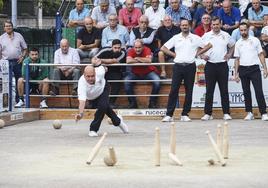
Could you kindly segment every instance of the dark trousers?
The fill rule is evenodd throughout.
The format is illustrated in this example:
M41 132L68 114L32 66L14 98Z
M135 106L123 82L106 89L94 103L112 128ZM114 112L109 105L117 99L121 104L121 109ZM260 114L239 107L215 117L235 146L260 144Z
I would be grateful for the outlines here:
M183 108L182 114L183 116L188 115L191 109L192 99L192 95L195 77L196 69L196 65L195 63L187 64L181 64L177 63L173 65L172 81L171 88L168 100L167 111L166 115L171 116L172 118L177 102L179 89L182 82L182 80L184 80L185 92L186 93Z
M252 112L252 100L250 86L250 82L252 82L255 92L256 99L258 104L259 110L261 114L266 114L266 104L263 92L262 85L262 81L261 74L260 70L259 65L255 65L251 66L239 66L238 72L241 80L245 103L246 112Z
M106 84L103 92L99 97L92 101L94 106L96 106L96 111L94 116L94 120L91 123L90 127L90 131L94 131L96 132L98 131L105 114L110 118L115 126L119 126L120 122L120 120L116 114L112 109L110 106L109 101L109 90L110 92L109 84Z
M122 83L120 82L111 82L109 83L111 88L110 95L117 95L119 94ZM105 78L108 80L120 80L122 79L122 75L121 73L113 72L109 72L107 73ZM117 98L118 97L110 97L110 103L113 104L114 104Z
M213 99L216 83L218 83L219 88L221 97L221 101L222 109L224 114L228 114L230 113L229 109L230 109L229 99L228 88L228 80L229 70L227 62L217 63L213 63L207 62L205 66L205 71L206 89L205 108L204 110L205 114L211 115L212 113Z
M17 87L18 80L21 76L22 78L22 63L18 64L17 59L13 59L11 60L7 60L9 61L9 65L11 69L11 71L12 71L15 78L15 85L16 91L16 95L17 96L15 96L17 103L19 99Z

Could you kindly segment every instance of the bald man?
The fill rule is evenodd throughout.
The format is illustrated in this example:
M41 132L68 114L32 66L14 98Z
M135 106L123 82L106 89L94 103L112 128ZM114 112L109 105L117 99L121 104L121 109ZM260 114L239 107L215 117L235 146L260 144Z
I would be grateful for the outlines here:
M122 117L116 114L110 106L109 101L109 93L110 89L104 77L106 70L100 63L102 61L97 61L93 64L98 67L93 67L93 65L89 65L85 68L84 73L80 78L78 84L78 91L79 109L79 113L75 115L75 120L78 121L83 118L83 114L85 107L86 100L92 100L93 104L95 105L97 109L94 116L94 120L91 122L89 134L90 137L94 137L98 136L98 131L105 114L110 118L114 126L118 126L124 133L128 133L128 127L123 121Z
M88 8L84 7L84 0L76 0L76 8L70 11L69 18L68 26L71 27L80 27L78 26L83 27L84 25L84 18L90 14L90 10Z

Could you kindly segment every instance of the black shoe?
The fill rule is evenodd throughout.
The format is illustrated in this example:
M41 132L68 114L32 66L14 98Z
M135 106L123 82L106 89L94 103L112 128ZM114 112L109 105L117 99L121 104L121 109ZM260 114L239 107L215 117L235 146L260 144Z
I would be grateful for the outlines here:
M73 96L77 96L77 89L73 89L72 92L72 94Z
M59 88L55 87L54 88L53 87L51 91L49 91L50 96L51 95L54 96L59 95Z

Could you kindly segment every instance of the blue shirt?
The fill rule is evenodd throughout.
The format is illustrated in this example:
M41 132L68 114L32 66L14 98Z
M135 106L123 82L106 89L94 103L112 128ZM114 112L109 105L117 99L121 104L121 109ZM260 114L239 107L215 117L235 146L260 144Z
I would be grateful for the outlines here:
M85 17L89 16L90 10L87 8L83 8L82 12L78 13L77 9L76 8L72 10L71 9L69 16L69 20L84 20L85 18Z
M123 26L118 24L116 30L114 31L111 30L110 26L108 26L103 30L102 34L102 38L101 43L102 47L111 47L112 45L112 41L115 39L119 39L121 41L122 45L122 47L126 47L127 42L129 41L129 34L127 28Z
M226 14L223 9L224 8L220 8L218 11L218 16L222 21L223 26L224 24L231 25L229 26L235 25L236 22L240 22L241 18L240 10L238 8L234 7L232 7L231 10L231 15Z
M189 20L193 20L192 19L189 9L186 6L182 5L180 5L179 10L175 11L170 7L172 6L167 7L166 10L166 14L170 16L171 16L172 21L174 25L176 25L180 24L181 17L182 18Z
M253 10L251 6L248 10L248 19L251 20L258 21L262 21L264 16L264 15L268 14L268 7L266 6L261 5L260 8L259 12L256 13L255 10Z
M238 41L241 37L241 34L239 28L236 28L235 31L234 29L231 35L231 36L234 41ZM254 32L250 29L249 30L249 36L254 36Z
M208 13L204 7L201 7L197 9L195 14L194 15L193 20L197 21L196 22L196 26L197 26L201 23L201 19L204 14L207 13L208 15ZM213 8L213 11L209 14L211 17L212 18L213 16L217 16L218 14L218 8Z

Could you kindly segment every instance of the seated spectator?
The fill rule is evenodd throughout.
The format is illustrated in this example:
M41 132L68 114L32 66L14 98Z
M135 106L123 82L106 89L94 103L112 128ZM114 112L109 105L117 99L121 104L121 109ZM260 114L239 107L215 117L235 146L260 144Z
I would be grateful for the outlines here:
M233 31L231 36L232 38L235 42L239 40L241 37L240 29L238 28L234 30ZM241 23L245 23L248 24L248 20L244 19L242 19L240 23L241 25ZM249 36L254 36L254 32L250 29L249 30Z
M89 16L90 12L90 10L89 9L84 7L84 0L76 0L76 8L70 11L69 18L68 27L78 27L82 28L84 25L84 21L85 17Z
M98 63L94 63L99 60L102 65L111 64L125 63L126 61L126 53L121 47L121 41L118 39L116 39L112 41L112 47L110 48L105 48L100 51L99 52L92 60L93 65L94 64L100 64ZM117 66L111 67L113 66L108 66L108 71L104 77L108 80L122 80L123 78L123 72L124 72L122 67ZM121 82L111 82L110 84L111 88L110 95L118 95L122 84ZM111 97L110 100L110 105L114 108L116 107L115 103L117 98L115 97Z
M231 35L232 31L237 28L238 28L241 18L240 10L237 8L232 6L232 4L230 0L224 0L222 4L222 8L219 9L218 13L218 17L221 19L222 29L227 32Z
M109 0L99 0L99 6L93 8L91 16L93 20L94 26L100 29L102 29L109 25L108 20L109 15L112 14L116 14L116 10L113 6L109 6Z
M241 14L241 18L242 17L246 19L248 19L248 10L251 6L252 8L252 0L238 0L239 4L239 9Z
M43 81L45 82L35 83L30 83L30 89L31 93L35 93L38 94L41 92L42 95L48 95L49 87L49 83L44 81L48 81L49 70L48 67L44 66L30 66L29 69L29 79L32 80L38 80ZM26 69L26 64L31 64L29 63L38 64L46 64L47 62L39 57L39 51L37 48L34 48L30 49L29 57L28 57L23 61L22 70L22 77L18 79L18 89L19 101L15 106L15 108L19 108L23 106L24 106L24 84ZM41 97L40 108L48 108L48 107L46 103L46 97Z
M53 79L56 80L71 80L69 79L75 80L79 80L80 76L80 68L75 66L75 65L80 64L80 60L79 55L76 49L69 47L69 43L67 39L62 39L60 42L60 48L54 52L54 64L62 64L62 66L57 66L53 71ZM50 95L58 95L59 93L59 83L53 83L53 88L51 92L50 90ZM75 83L74 85L73 83L73 88L72 95L77 95L77 83ZM67 66L64 64L73 64L73 66Z
M149 27L148 28L149 22L148 17L144 15L142 15L139 20L139 26L135 28L133 28L130 34L129 46L134 46L134 41L137 39L141 39L144 45L150 48L153 53L156 49L156 42L154 39L155 33L156 31Z
M180 3L188 8L191 14L192 17L194 15L198 5L200 2L200 0L181 0L181 1Z
M109 5L113 7L117 10L119 8L120 4L119 5L119 0L109 0ZM94 7L98 6L100 4L100 0L94 0Z
M217 16L218 10L218 8L214 7L213 6L214 1L212 0L203 0L203 7L198 8L195 14L194 14L192 26L192 29L194 29L199 25L201 24L202 20L202 16L205 14L209 14L212 19L213 16Z
M165 15L165 10L164 8L159 6L159 0L150 0L150 4L152 5L145 10L145 15L148 17L149 21L149 27L150 27L156 30L157 29L161 26Z
M155 66L149 65L151 66L133 66L131 72L128 72L128 74L125 78L125 80L152 80L156 80L151 84L153 85L151 94L154 95L158 94L160 89L160 81L159 83L160 78L157 72L157 68ZM143 41L139 39L136 39L134 43L134 47L129 50L127 56L127 62L128 64L141 63L151 63L152 61L152 57L150 48L144 46ZM135 83L133 82L129 82L125 81L125 90L128 96L129 95L134 95L134 92L133 87ZM128 98L129 102L129 108L138 108L137 104L136 97L130 97ZM150 97L150 99L148 108L156 108L157 106L157 97L153 96L154 97Z
M140 17L142 14L140 9L134 7L134 0L126 0L125 5L126 3L126 7L121 9L120 8L119 15L119 24L123 25L123 26L127 27L128 31L130 32L132 28L137 26L138 25L138 21Z
M159 27L157 31L156 32L155 38L156 38L158 46L158 50L159 49L171 38L175 35L180 33L180 28L176 26L175 27L172 23L171 17L168 15L167 14L164 18L163 22L163 26ZM160 63L166 62L173 58L173 57L166 55L161 51L159 51L158 54L158 59ZM166 78L166 76L165 65L161 66L161 72L160 77L162 78ZM174 48L172 50L174 53Z
M182 18L188 20L192 20L192 18L189 9L185 6L180 4L180 0L170 0L170 4L166 9L166 14L172 17L172 22L175 26L179 26Z
M116 14L111 14L109 17L109 26L108 26L103 30L102 35L101 44L103 48L106 47L110 47L112 46L112 42L114 39L118 39L120 40L122 44L122 48L125 48L126 50L127 43L129 40L129 34L127 28L119 24L118 23L118 18Z
M262 43L262 46L265 54L264 54L266 58L268 55L268 15L265 15L264 18L264 26L261 32L261 36L260 39Z
M194 31L195 34L201 37L205 34L203 33L209 32L211 29L211 19L210 15L205 13L204 15L203 13L201 24L196 27Z
M94 57L97 53L99 49L100 46L101 34L100 30L93 26L93 22L92 18L88 17L86 17L84 21L85 25L84 28L79 31L77 37L77 48L79 55L81 59L86 58L90 58Z
M254 32L256 37L260 37L262 28L264 24L264 20L263 19L264 15L268 14L268 7L263 5L261 5L260 0L252 0L252 7L248 9L248 18L251 30L252 28Z

